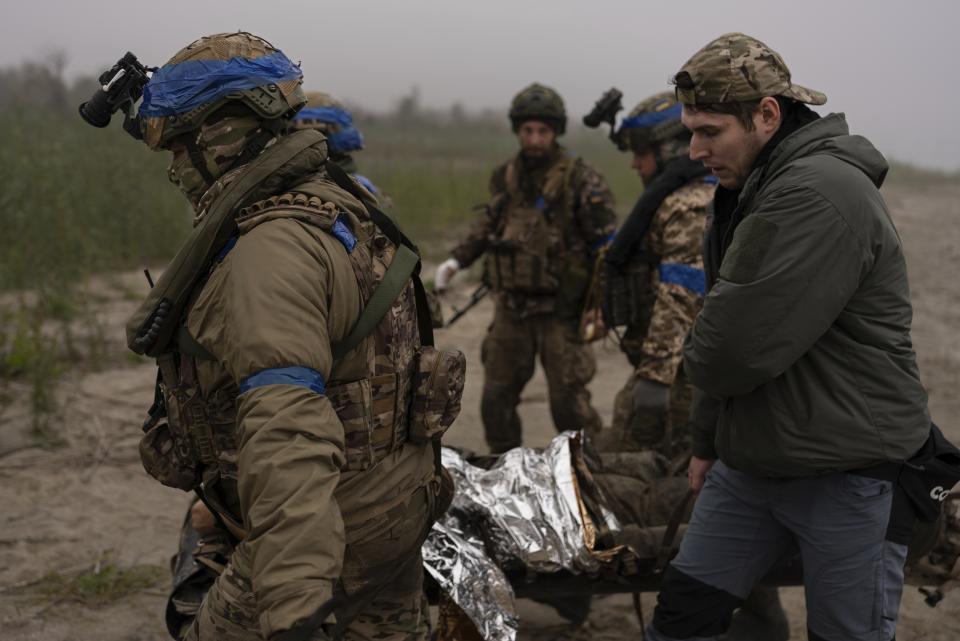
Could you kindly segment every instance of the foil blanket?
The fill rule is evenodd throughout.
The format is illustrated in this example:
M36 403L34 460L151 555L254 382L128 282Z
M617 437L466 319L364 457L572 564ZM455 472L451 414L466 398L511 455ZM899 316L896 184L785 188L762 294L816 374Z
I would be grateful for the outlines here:
M433 578L473 622L486 641L514 641L518 625L513 590L503 569L521 569L538 572L570 571L574 573L596 571L599 565L587 547L571 461L571 440L579 436L569 432L557 436L546 449L517 448L505 453L489 471L470 464L456 451L444 447L441 461L455 479L456 493L450 510L435 525L423 548L424 565Z

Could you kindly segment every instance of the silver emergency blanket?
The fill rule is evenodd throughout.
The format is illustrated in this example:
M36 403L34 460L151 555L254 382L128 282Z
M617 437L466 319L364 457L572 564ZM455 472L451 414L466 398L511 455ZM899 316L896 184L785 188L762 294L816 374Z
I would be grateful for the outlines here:
M539 572L569 571L574 573L596 571L599 563L590 553L576 490L570 444L577 434L569 432L557 436L544 451L519 447L505 453L489 471L470 464L455 450L443 448L441 461L454 478L456 493L451 508L434 527L423 548L424 566L441 587L475 624L485 641L514 641L518 623L512 588L502 568L513 568Z

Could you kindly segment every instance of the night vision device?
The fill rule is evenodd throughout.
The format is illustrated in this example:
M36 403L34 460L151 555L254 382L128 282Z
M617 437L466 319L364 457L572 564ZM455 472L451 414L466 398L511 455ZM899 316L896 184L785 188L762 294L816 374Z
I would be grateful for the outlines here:
M99 78L101 86L90 99L79 106L79 114L89 124L99 128L106 128L116 112L122 110L125 116L123 126L124 130L136 139L143 139L138 117L133 114L133 106L141 98L144 87L150 79L149 74L157 69L141 64L133 53L127 52L113 67L103 73Z
M590 128L597 128L603 123L608 123L610 127L609 137L619 148L624 149L623 144L619 138L615 126L617 113L623 109L622 101L623 93L615 88L610 88L597 100L592 110L587 114L583 116L583 124Z

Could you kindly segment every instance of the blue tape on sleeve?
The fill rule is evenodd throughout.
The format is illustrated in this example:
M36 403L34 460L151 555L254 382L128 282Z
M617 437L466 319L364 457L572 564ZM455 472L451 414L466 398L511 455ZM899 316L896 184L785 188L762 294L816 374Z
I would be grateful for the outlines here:
M670 283L682 286L700 296L705 295L706 285L704 270L683 264L669 263L661 263L658 267L659 275L661 283Z
M240 393L244 393L252 389L270 385L293 385L307 388L318 394L326 394L325 383L322 375L314 369L300 366L290 366L292 367L274 368L262 370L242 380L239 386Z

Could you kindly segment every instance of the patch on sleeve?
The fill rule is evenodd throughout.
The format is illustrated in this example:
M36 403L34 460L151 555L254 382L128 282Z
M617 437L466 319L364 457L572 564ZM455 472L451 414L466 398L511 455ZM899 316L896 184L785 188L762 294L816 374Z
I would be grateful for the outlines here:
M772 241L778 230L778 226L773 222L758 216L750 216L739 225L735 232L733 241L720 266L719 277L733 283L746 283L755 279L769 250Z

